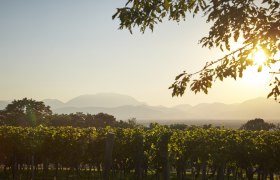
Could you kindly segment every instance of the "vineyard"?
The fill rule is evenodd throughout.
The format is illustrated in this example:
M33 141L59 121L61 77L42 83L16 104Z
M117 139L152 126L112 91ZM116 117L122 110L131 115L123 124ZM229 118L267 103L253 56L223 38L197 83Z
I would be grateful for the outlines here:
M59 179L63 177L69 179L250 179L272 179L277 177L280 172L280 132L234 130L213 128L206 129L198 128L191 130L175 130L158 125L151 129L135 128L112 128L108 127L103 129L62 127L56 128L39 126L34 128L29 128L5 126L0 126L0 179L34 179L42 177L45 179Z

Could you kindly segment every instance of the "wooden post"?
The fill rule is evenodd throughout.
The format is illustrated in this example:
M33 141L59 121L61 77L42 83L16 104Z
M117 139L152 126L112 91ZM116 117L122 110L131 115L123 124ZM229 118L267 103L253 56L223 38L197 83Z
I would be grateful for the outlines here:
M14 154L14 159L12 167L12 179L14 180L18 179L17 174L18 166L17 159L17 158Z
M58 175L58 162L56 162L55 165L55 180L56 180L56 179Z
M103 179L105 180L109 180L111 167L112 165L112 156L113 150L114 138L114 134L112 133L108 133L106 140L105 147L105 154L103 168Z
M32 155L31 160L31 180L34 180L34 155Z
M136 180L140 180L143 179L143 165L144 153L143 136L141 134L137 134L136 137L136 147L134 148L138 149L135 151L137 152L135 162L135 166L136 164L135 170Z
M269 174L269 179L272 180L274 180L274 174L271 170Z
M169 163L168 150L169 134L164 134L161 138L161 145L159 150L160 150L162 157L161 156L162 160L163 164L162 163L163 167L163 180L169 180L170 178L170 172Z
M219 165L217 173L217 180L224 180L224 172L225 166L223 162L221 165Z
M207 163L208 162L204 161L202 163L202 180L207 180L206 170L207 168Z

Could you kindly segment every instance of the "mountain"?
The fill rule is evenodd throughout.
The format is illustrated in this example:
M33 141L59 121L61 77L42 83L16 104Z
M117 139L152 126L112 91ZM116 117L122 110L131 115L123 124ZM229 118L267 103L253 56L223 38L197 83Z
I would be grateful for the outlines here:
M186 106L186 108L182 108L183 106L179 106L180 111L181 110L188 113L197 114L196 119L222 120L248 120L256 118L261 118L269 120L279 120L280 118L279 104L272 100L261 97L252 99L245 101L241 103L232 104L214 103L203 103L192 107ZM173 107L177 109L178 107Z
M65 103L62 102L56 99L47 99L43 100L44 104L51 107L51 109L55 109L65 107Z
M188 104L183 104L175 106L173 108L185 111L190 109L194 106L192 106Z
M179 110L163 107L156 107L144 105L135 106L128 105L124 106L110 108L102 107L88 107L82 108L72 107L68 107L56 109L53 111L60 114L63 113L67 114L77 112L81 112L93 114L96 114L100 112L107 113L113 115L118 119L126 120L130 118L136 118L142 120L160 120L181 119L186 119L188 113Z
M114 94L99 94L95 95L88 95L80 96L64 104L65 106L53 109L55 113L70 113L81 112L95 114L102 112L114 115L118 119L128 119L134 117L141 120L213 120L248 120L256 118L262 118L266 120L278 120L280 116L279 104L272 100L264 98L251 99L241 103L232 104L214 103L203 103L193 106L186 104L175 106L170 108L162 106L150 106L142 103L129 96Z
M126 120L133 117L139 120L152 120L156 121L163 120L170 123L182 122L185 120L194 120L192 121L205 120L217 121L226 120L241 120L245 121L256 118L262 118L265 120L280 120L280 110L279 112L280 105L273 100L264 98L262 97L248 100L241 103L232 104L214 103L203 103L193 106L185 104L172 107L156 106L150 106L142 102L138 101L134 98L126 95L110 93L98 93L100 94L78 96L65 103L55 99L47 99L42 101L47 105L49 105L54 113L72 113L81 112L95 114L102 112L110 114L114 116L119 120ZM4 109L9 102L10 101L0 101L0 109Z
M275 101L271 99L261 98L258 98L254 99L248 100L240 104L233 110L233 113L236 114L237 118L238 116L241 117L239 118L248 116L253 117L257 117L261 118L264 117L267 119L272 119L276 120L280 119L280 114L279 107L280 109L280 104Z
M127 105L131 105L135 106L144 104L131 97L126 95L111 93L98 93L100 94L89 95L85 95L79 96L65 103L65 106L72 107L80 107L78 108L87 107L108 107L106 108L113 107L118 107Z

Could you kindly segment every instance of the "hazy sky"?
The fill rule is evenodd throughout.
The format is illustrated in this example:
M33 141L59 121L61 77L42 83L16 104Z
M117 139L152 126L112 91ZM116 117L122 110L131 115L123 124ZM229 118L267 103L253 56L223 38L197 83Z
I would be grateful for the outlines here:
M118 30L118 21L111 18L117 7L122 7L126 1L117 0L96 1L90 0L50 0L46 1L32 0L0 0L0 100L19 99L25 97L41 100L48 98L53 98L65 101L82 94L93 94L101 92L111 92L125 94L132 96L151 105L161 105L170 106L183 103L190 104L209 102L217 102L234 103L261 96L266 96L269 90L267 86L269 77L250 73L241 81L229 80L223 83L217 82L210 91L208 95L195 95L191 92L187 92L183 98L171 98L171 91L167 89L173 82L175 76L183 71L194 72L202 68L206 61L213 60L223 55L217 50L210 50L203 48L198 44L198 40L208 33L209 25L205 23L205 19L199 17L194 19L190 15L186 22L177 23L173 22L166 22L155 27L155 31L142 34L135 28L133 36L126 30Z

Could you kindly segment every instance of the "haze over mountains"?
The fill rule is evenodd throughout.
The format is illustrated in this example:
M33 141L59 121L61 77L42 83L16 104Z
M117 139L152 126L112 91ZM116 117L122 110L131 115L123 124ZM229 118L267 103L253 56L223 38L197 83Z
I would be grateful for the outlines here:
M193 106L186 104L172 107L156 106L150 106L142 102L137 101L135 98L125 95L110 93L98 93L100 94L78 96L65 103L55 99L49 99L43 100L45 104L50 106L54 113L70 113L81 112L95 114L102 112L114 115L119 120L126 120L130 118L135 118L139 120L216 120L248 120L256 118L262 118L266 120L279 120L280 114L279 107L280 109L280 104L270 99L263 98L259 98L248 100L242 103L234 104L212 103L204 103ZM0 109L4 109L9 102L7 101L0 101Z

